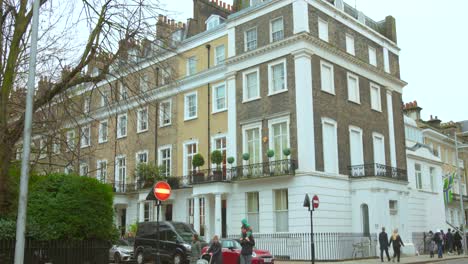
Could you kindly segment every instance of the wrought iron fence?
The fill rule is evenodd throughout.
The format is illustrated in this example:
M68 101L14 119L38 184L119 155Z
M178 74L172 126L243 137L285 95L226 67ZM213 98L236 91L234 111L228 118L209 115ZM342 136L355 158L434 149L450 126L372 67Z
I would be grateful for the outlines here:
M392 167L381 164L375 163L367 164L352 166L348 166L349 172L349 176L353 178L366 177L381 177L407 181L407 174L406 170Z
M25 252L24 263L33 264L41 264L45 263L58 264L96 264L109 263L109 250L111 246L109 242L97 240L73 241L39 241L27 239L25 245ZM14 263L15 240L0 240L0 263L5 264L10 264Z
M114 192L119 193L129 193L139 191L139 190L151 188L154 185L155 181L154 179L150 179L146 180L137 180L136 182L128 184L129 183L123 182L117 182L109 183L112 187ZM182 188L187 187L188 183L185 179L187 177L168 177L163 180L167 182L168 182L172 189L178 189Z
M316 260L325 261L332 261L352 259L369 258L377 257L377 234L366 235L358 233L314 233L315 253ZM283 260L311 260L311 240L310 233L273 233L271 234L254 234L255 243L255 247L259 249L269 250L274 255L276 259ZM236 239L239 235L230 235L229 238Z

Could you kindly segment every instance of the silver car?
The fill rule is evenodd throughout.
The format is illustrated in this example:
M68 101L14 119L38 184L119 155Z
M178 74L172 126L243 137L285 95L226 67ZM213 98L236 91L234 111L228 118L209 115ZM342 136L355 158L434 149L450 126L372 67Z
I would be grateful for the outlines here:
M114 263L120 263L133 261L134 241L133 239L120 239L110 248L109 253L110 261Z

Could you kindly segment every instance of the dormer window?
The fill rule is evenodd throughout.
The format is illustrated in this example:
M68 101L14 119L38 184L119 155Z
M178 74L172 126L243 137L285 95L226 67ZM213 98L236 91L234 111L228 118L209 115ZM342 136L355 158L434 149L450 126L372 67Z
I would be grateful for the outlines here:
M206 29L207 31L217 27L218 26L222 23L223 23L225 19L218 15L211 15L206 21Z
M250 0L250 6L254 6L263 2L263 0Z

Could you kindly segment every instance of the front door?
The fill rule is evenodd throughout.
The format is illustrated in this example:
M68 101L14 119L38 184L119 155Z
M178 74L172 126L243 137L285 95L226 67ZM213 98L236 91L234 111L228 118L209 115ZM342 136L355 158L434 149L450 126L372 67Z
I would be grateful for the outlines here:
M126 209L124 208L125 209L121 209L120 216L120 228L122 238L124 235L125 237L126 229Z
M222 200L222 213L221 217L222 227L222 231L221 236L222 238L226 238L227 233L226 218L227 206L227 202L226 200Z
M168 221L172 221L172 211L173 207L172 204L167 204L165 210L165 220Z

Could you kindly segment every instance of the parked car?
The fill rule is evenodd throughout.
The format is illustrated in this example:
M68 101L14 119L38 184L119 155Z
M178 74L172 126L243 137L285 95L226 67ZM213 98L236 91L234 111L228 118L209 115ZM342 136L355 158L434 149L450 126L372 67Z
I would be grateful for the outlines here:
M109 255L110 261L117 264L120 263L132 261L133 257L134 247L134 239L120 239L111 247L109 251Z
M189 263L191 248L192 237L195 232L191 226L185 223L179 222L160 221L159 233L160 237L160 258L162 262L178 264L183 263ZM143 222L138 224L138 228L134 246L135 257L138 264L142 264L148 261L154 261L156 254L156 248L157 222ZM206 242L202 242L203 246L205 246Z
M239 264L240 260L241 245L239 241L234 239L224 239L220 241L222 245L223 264ZM255 248L252 255L252 264L274 264L274 258L270 251L257 249ZM207 246L202 249L202 255L207 251L209 247Z

